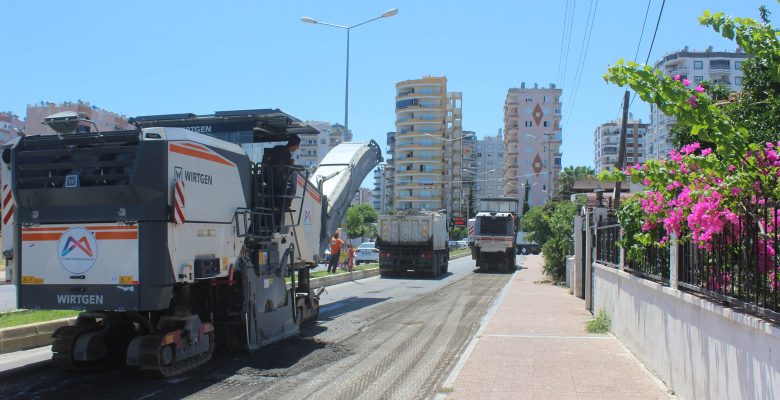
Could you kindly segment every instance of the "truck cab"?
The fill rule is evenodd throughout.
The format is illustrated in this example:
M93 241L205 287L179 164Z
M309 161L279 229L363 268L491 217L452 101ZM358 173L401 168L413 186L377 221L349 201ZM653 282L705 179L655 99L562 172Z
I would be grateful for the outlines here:
M472 256L476 261L477 267L484 272L491 271L510 272L515 270L515 257L516 253L515 234L518 200L510 198L483 198L481 202L480 210L475 217L473 239Z

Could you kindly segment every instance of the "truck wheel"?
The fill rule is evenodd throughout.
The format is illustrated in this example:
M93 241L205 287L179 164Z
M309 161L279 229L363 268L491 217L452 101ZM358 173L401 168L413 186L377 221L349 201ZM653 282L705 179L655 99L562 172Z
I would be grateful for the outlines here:
M437 277L439 274L439 268L440 270L439 262L438 258L436 254L433 254L432 257L431 267L431 272L430 272L432 277Z

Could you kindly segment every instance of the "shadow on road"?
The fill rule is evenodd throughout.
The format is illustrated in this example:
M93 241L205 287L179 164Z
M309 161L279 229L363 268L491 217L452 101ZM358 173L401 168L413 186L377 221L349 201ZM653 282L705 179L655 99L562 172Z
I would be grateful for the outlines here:
M380 280L381 279L386 280L442 280L447 278L453 275L453 273L449 272L441 274L435 277L431 277L428 273L424 272L407 272L398 274L381 276Z
M390 298L378 298L360 297L352 296L320 307L319 321L329 321L334 319L341 315L386 301Z

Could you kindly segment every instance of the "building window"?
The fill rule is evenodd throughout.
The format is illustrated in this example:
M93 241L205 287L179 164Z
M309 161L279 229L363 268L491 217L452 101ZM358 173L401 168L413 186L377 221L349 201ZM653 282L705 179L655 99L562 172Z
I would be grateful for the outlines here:
M679 77L682 81L682 79L687 79L688 77L688 75L686 74L680 74Z
M694 83L701 83L703 80L703 76L694 76Z
M711 60L710 59L709 64L710 69L730 69L730 60Z
M735 68L736 70L740 70L742 69L742 65L743 61L735 61Z
M551 101L551 97L549 96L544 96L543 98L544 103L549 103Z
M533 125L532 126L532 121L525 121L525 127L532 127Z
M702 70L703 68L703 61L694 61L694 69L697 70Z
M632 163L630 162L634 162L634 158L632 157L627 157L627 162Z
M327 144L327 139L321 139L320 142L320 144Z
M561 158L556 157L555 160L555 166L561 166Z
M525 102L528 103L532 102L533 101L532 97L529 96L525 98Z
M735 84L738 85L742 85L742 78L741 76L737 76L736 78L735 76Z
M543 127L549 127L550 125L549 121L544 121L543 123Z

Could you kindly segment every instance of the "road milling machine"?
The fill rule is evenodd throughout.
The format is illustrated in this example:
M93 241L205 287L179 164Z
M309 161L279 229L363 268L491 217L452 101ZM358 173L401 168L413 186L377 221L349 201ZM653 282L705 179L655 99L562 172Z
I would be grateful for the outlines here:
M381 159L381 150L375 142L338 144L313 171L295 165L277 166L254 162L243 148L285 142L291 132L312 127L278 110L257 110L256 127L241 145L193 131L205 125L194 115L137 119L138 130L21 137L2 150L3 183L10 185L14 244L11 252L19 309L83 309L75 324L55 331L52 349L55 365L67 369L91 368L113 358L122 358L145 374L166 377L181 374L208 362L216 348L251 351L298 333L302 324L317 320L321 289L310 287L309 270L317 265L329 238L338 226L357 187ZM237 119L240 113L209 117L221 120Z

